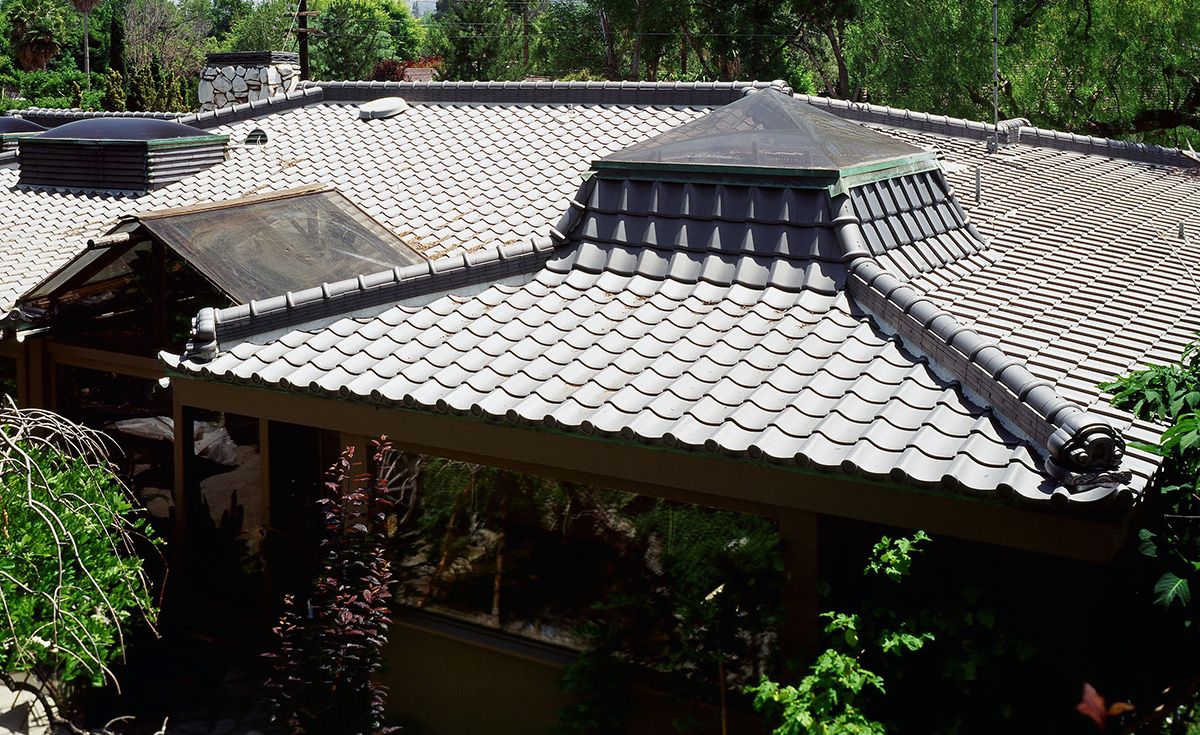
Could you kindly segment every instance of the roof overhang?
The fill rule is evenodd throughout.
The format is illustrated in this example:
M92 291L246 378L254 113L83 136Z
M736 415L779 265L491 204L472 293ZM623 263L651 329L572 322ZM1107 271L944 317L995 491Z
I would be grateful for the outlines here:
M702 456L667 448L489 422L469 416L431 413L196 379L168 366L177 405L219 410L358 435L386 435L398 448L548 477L771 517L793 511L806 511L907 528L1040 553L1103 563L1111 561L1128 536L1132 515L1089 518L1014 507L997 502L859 478L849 478L792 467L774 466L747 460Z

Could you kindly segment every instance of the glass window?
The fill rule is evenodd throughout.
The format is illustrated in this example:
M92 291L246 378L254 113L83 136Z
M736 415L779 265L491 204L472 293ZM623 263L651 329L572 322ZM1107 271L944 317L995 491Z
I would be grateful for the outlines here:
M262 545L266 534L266 519L261 482L258 419L229 413L200 411L192 423L195 456L188 467L192 494L198 488L199 508L191 508L188 517L188 554L204 562L193 566L195 591L205 600L249 612L263 611L264 605Z
M763 673L782 619L781 593L784 579L776 522L759 517L649 498L613 490L541 478L442 459L421 457L415 466L411 458L404 463L396 485L409 488L407 498L397 506L392 543L400 578L398 601L513 634L573 648L615 646L622 657L656 669L705 680L717 678L717 665L696 674L696 668L720 653L730 677L750 683Z
M112 457L122 478L147 509L160 535L171 535L172 489L174 482L174 461L171 388L162 386L156 381L79 367L60 365L56 368L57 411L70 419L106 433L114 439L121 450Z
M188 263L172 251L163 248L162 274L155 273L154 252L156 246L151 240L142 240L108 262L80 284L49 298L30 299L26 302L47 310L42 318L51 320L56 335L69 341L136 354L152 355L162 348L181 351L190 334L192 320L202 307L222 308L233 305L233 301ZM160 274L163 305L158 307L155 302ZM72 272L82 277L85 272L82 266ZM92 258L93 267L100 266L101 261Z
M59 333L87 333L105 339L107 344L152 343L153 316L153 267L152 244L148 239L137 243L103 267L82 284L59 296L51 307L53 311L54 327Z

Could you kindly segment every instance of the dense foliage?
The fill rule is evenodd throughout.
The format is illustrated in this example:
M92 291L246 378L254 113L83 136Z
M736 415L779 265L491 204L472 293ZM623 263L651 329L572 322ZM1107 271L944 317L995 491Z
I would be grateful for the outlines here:
M888 0L802 0L726 3L631 0L557 0L536 4L478 0L443 0L430 26L430 47L449 61L442 71L445 78L518 79L525 75L595 79L785 79L800 91L978 119L992 118L992 23L990 3L941 0L921 4ZM1027 117L1036 125L1109 136L1127 136L1171 144L1200 139L1200 19L1188 4L1174 0L1090 0L1082 4L1023 0L999 5L1000 117Z
M382 724L385 689L370 679L381 664L380 648L386 641L392 573L382 551L387 540L386 518L392 504L379 472L359 472L351 449L346 451L331 471L326 496L319 500L325 519L324 561L310 597L304 603L289 597L277 632L280 642L280 653L269 655L275 671L268 687L272 694L275 722L282 732L315 735L364 735L394 731ZM385 466L390 453L388 445L376 443L375 467Z
M1185 348L1180 363L1149 367L1118 378L1102 387L1113 393L1113 405L1127 409L1137 417L1167 425L1158 445L1138 447L1163 455L1163 466L1158 475L1154 495L1150 498L1151 510L1139 534L1141 552L1160 568L1154 587L1157 602L1167 608L1176 603L1185 608L1191 603L1193 583L1200 574L1200 457L1200 370L1200 342L1193 342Z
M8 407L0 414L0 673L0 678L15 688L11 675L27 672L34 676L30 681L55 715L68 716L75 684L101 684L112 678L108 665L123 653L126 627L136 620L153 621L155 615L140 559L134 552L135 541L147 533L145 523L134 519L131 496L115 477L101 436L50 414Z
M507 80L528 77L563 79L692 80L783 79L800 91L978 119L992 117L992 20L990 3L938 0L918 4L910 0L754 0L732 3L632 0L439 0L436 12L414 20L403 0L309 0L310 25L323 32L309 35L313 78L367 79L379 64L439 56L441 79ZM1088 0L1082 3L1019 0L998 4L999 116L1027 118L1038 126L1173 145L1200 144L1200 15L1182 0ZM60 65L85 69L84 48L95 72L116 69L128 80L130 71L153 63L194 83L206 51L297 50L296 0L106 0L4 0L0 8L10 58L25 70ZM93 5L86 42L76 4Z

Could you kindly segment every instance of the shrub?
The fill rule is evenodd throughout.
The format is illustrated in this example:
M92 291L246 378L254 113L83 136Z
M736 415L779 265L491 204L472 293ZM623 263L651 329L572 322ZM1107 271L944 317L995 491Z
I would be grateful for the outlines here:
M275 630L280 640L280 653L267 655L274 663L275 676L268 682L276 722L290 733L308 733L312 735L363 735L396 731L382 725L385 689L370 679L381 664L380 648L386 641L392 573L384 556L387 512L391 505L385 480L390 445L377 442L374 462L381 474L354 473L353 448L347 449L330 473L326 497L319 500L325 517L324 563L310 599L304 605L289 597L279 626Z
M102 103L103 109L109 111L126 111L126 98L122 74L115 69L108 69L104 76L104 95Z
M61 722L71 715L70 698L77 684L100 684L113 678L107 665L124 652L126 626L137 617L153 622L155 615L141 561L133 552L134 539L149 533L143 519L129 520L134 507L130 494L117 480L108 462L103 436L43 411L10 406L0 411L0 670L0 679L15 690L12 674L31 673L34 690L55 720Z

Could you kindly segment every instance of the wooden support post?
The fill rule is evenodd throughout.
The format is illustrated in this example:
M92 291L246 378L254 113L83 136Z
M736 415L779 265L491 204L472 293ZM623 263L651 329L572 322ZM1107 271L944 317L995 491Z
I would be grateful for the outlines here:
M169 345L169 326L170 316L166 301L166 259L165 246L161 241L154 239L151 246L151 287L152 319L151 331L153 343L156 349L166 349Z
M270 558L266 555L270 547L269 540L270 530L273 526L271 511L271 478L270 467L271 463L270 422L267 418L259 417L259 451L260 473L259 477L260 499L260 529L250 529L252 533L258 533L260 538L259 554L264 567L262 578L263 610L268 612L272 611L273 595L273 570Z
M15 359L17 367L17 393L13 397L19 407L30 407L30 369L28 356L29 346L25 341L17 344L18 350Z
M185 567L188 519L189 512L200 507L199 488L198 483L192 488L190 467L193 463L194 453L194 424L195 408L182 405L176 393L173 409L174 437L174 484L173 493L175 536L172 545L174 562L180 570Z
M783 594L787 615L781 637L781 646L785 659L797 655L809 655L815 652L815 647L820 630L820 603L817 588L818 562L818 513L798 510L786 510L777 515L785 570L788 575Z
M45 339L37 336L26 340L22 344L24 348L23 353L24 376L22 382L23 395L20 400L22 406L34 408L53 408L48 383L50 368L52 361L45 348Z

